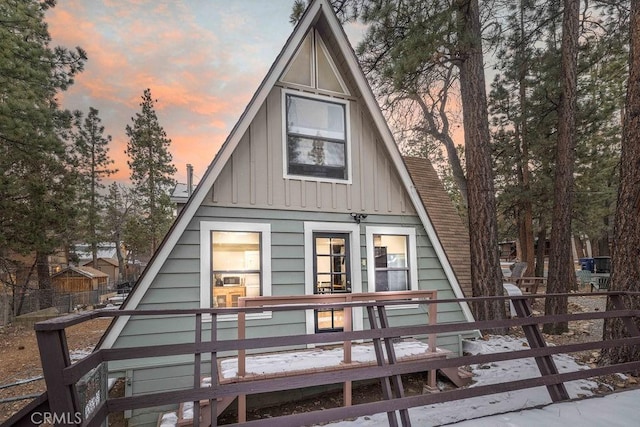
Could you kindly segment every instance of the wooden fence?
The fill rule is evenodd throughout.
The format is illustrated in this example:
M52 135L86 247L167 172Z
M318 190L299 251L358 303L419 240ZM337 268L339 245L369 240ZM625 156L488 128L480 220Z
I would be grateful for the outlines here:
M276 337L218 340L216 319L218 315L263 312L265 307L245 307L221 309L119 311L97 311L54 319L36 324L36 330L48 393L11 418L7 425L29 425L29 414L46 409L54 414L73 414L85 411L80 406L76 384L89 372L106 362L120 360L161 356L192 354L197 362L205 354L211 354L211 387L203 387L198 383L200 362L194 364L194 388L101 400L82 422L82 426L99 426L110 413L194 401L194 425L199 425L199 402L206 399L212 425L216 425L217 401L238 396L362 380L380 379L386 400L247 422L247 426L289 426L310 425L386 412L391 426L398 425L397 412L403 426L411 425L408 408L502 392L545 386L553 402L569 399L564 382L621 372L640 370L640 361L571 372L559 373L551 356L556 354L640 344L640 331L637 326L640 310L628 309L629 298L640 298L640 293L610 292L609 293L536 295L455 299L411 299L410 304L434 304L496 300L512 302L518 316L510 319L466 323L393 327L385 323L385 308L392 305L407 304L408 300L342 302L329 304L287 305L272 305L267 308L271 312L327 308L345 308L364 307L369 315L380 318L380 326L366 330ZM222 384L218 382L218 353L237 352L287 346L300 346L362 340L371 341L380 349L399 337L427 336L432 334L514 327L522 328L529 344L529 350L395 363L390 353L388 359L379 356L377 365L333 371ZM64 329L96 317L193 315L196 338L193 343L98 350L75 364L70 363ZM540 377L408 397L403 395L400 375L474 364L481 364L534 357L540 371ZM538 325L554 322L620 318L628 330L628 338L547 347ZM612 310L566 315L534 316L528 302L531 298L607 295ZM201 337L203 317L212 317L210 339L203 341Z

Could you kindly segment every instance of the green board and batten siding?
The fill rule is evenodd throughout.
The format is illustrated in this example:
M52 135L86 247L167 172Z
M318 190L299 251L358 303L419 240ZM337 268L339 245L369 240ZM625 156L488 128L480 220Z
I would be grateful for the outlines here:
M216 208L202 206L186 232L182 236L139 305L138 309L196 308L200 306L199 269L199 221L230 221L230 216L241 222L267 222L271 223L272 253L272 291L274 295L304 295L304 268L303 221L332 222L343 222L345 214L336 214L232 208ZM132 395L190 387L193 383L193 358L176 356L151 359L137 359L119 364L110 364L110 371L129 377L131 385L126 392ZM361 226L361 254L365 255L364 236L365 227L392 225L415 226L418 257L419 289L437 290L439 298L455 297L418 217L371 215ZM194 317L154 318L132 317L116 341L114 348L121 347L189 342L194 341ZM305 318L301 312L287 314L275 312L271 319L248 321L248 337L305 333ZM401 325L424 322L427 314L423 306L417 309L389 310L392 324ZM442 304L438 310L438 323L465 322L458 304ZM228 339L237 337L236 321L219 322L219 339ZM157 410L136 411L129 425L145 424L154 420ZM438 346L458 353L459 336L439 336ZM367 291L366 270L362 269L363 291ZM206 355L203 359L203 374L209 372Z
M137 309L184 308L200 308L200 221L271 223L272 295L304 295L304 222L351 223L350 212L366 212L369 216L361 225L361 257L366 255L364 232L366 226L408 226L416 229L419 285L420 289L437 290L440 298L452 298L454 294L428 237L378 135L373 132L374 127L368 114L354 102L350 102L351 159L352 183L318 182L283 178L283 141L281 117L282 88L274 87L198 210L138 305ZM156 344L193 340L193 320L181 319L165 322L142 321L132 317L116 341L116 347L137 345L142 342ZM273 330L291 333L304 333L304 322L291 322L291 315L280 313L267 320L249 322L248 336L259 336ZM460 307L454 304L439 308L439 322L465 321ZM221 327L221 338L235 336L235 329L224 331L233 323L225 322ZM366 268L362 268L363 291L367 290ZM438 343L446 346L457 345L457 339ZM163 323L171 324L164 330Z
M217 208L202 206L186 232L182 236L139 304L137 309L200 308L200 262L199 221L250 222L266 222L271 224L272 258L272 295L303 295L305 267L304 250L304 222L344 222L345 214L340 214L231 208ZM415 227L418 259L419 288L425 290L437 290L439 298L454 298L453 293L435 252L417 217L377 215L371 215L361 226L361 254L365 255L364 232L366 226L387 226L400 224ZM138 346L142 342L152 345L193 341L194 318L148 319L132 317L116 340L114 347ZM249 321L248 336L267 336L271 333L305 333L304 316L296 314L275 313L271 319ZM442 323L465 321L458 304L448 304L439 306L438 321ZM220 338L237 337L235 322L220 322ZM409 317L416 312L423 316L425 311L421 310L396 310L391 312L393 318L403 313ZM366 269L362 268L363 291L368 291ZM439 342L439 346L451 344ZM406 318L403 323L412 321ZM294 322L292 316L299 319Z
M271 225L272 295L303 295L305 291L304 226L305 221L327 223L353 223L349 212L364 212L369 215L360 226L360 256L366 258L365 231L368 226L413 227L416 231L419 289L437 290L439 299L455 297L442 266L384 147L373 131L369 116L354 102L350 102L352 183L347 184L283 179L282 142L282 123L268 118L281 115L281 88L275 87L218 178L139 303L136 309L200 308L200 221L266 223ZM110 365L110 371L118 375L126 375L131 381L126 393L133 395L155 391L167 391L191 386L193 382L193 357L175 357L140 359ZM194 317L151 318L131 317L112 347L123 347L190 342L194 341ZM274 313L270 319L248 321L247 337L305 333L305 319L302 312L290 313ZM427 311L422 307L417 309L393 310L389 312L392 324L424 323ZM438 307L438 323L466 321L458 304L447 304ZM237 337L236 322L219 322L219 339L228 339ZM129 425L152 423L155 410L135 411ZM445 336L438 337L438 346L459 352L459 336ZM362 267L362 291L368 291L366 267ZM206 361L202 373L209 371Z

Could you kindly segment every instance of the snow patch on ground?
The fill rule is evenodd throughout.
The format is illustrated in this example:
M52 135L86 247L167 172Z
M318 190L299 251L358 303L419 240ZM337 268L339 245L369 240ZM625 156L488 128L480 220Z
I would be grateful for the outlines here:
M86 348L84 349L74 350L69 352L70 359L72 363L74 363L87 357L93 352L93 348Z
M523 410L549 404L551 400L545 386L528 389L448 402L409 409L412 425L424 427L457 423L461 427L521 427L591 425L624 426L630 425L628 421L637 419L636 409L640 391L614 394L605 397L555 404L537 409ZM251 356L250 372L266 374L308 368L319 368L333 365L342 361L342 348L336 348L334 356L328 357L326 349L319 358L319 350ZM540 373L533 358L520 359L472 366L475 383L469 387L475 387L523 379L539 377ZM524 339L507 336L491 336L486 339L466 343L465 350L472 354L482 354L521 351L529 348ZM388 426L386 413L329 424L335 427ZM591 396L599 384L588 379L564 383L571 398ZM570 372L589 368L577 363L571 356L562 354L553 356L559 372ZM425 343L405 342L406 346L395 346L399 354L411 355L424 350ZM374 360L366 346L354 346L353 360L365 361ZM226 378L235 375L237 371L237 359L229 359L222 363ZM176 413L165 414L161 422L162 427L177 425ZM183 409L183 418L193 418L193 409L188 402ZM614 404L617 412L602 411L602 407L613 408ZM202 386L210 386L210 382L204 381Z
M477 397L409 409L412 424L422 426L437 426L490 415L520 410L552 403L545 386L528 389ZM475 383L469 387L474 387L536 377L541 376L533 358L526 358L481 365L472 365ZM525 339L506 336L492 336L485 340L479 340L468 343L464 350L472 354L483 354L518 351L528 349ZM330 424L334 426L354 427L365 426L383 426L388 425L386 412L353 420ZM571 398L594 395L592 390L598 387L593 380L581 380L564 383ZM589 368L579 364L569 355L558 355L553 357L559 372L570 372Z

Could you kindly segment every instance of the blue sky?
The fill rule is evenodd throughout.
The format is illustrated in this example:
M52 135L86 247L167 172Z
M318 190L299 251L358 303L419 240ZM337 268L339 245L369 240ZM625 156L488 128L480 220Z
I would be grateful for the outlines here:
M90 106L98 109L107 134L113 137L109 152L120 171L116 176L117 181L127 181L129 173L124 152L127 142L125 127L138 110L143 89L150 88L153 97L158 100L156 107L160 122L172 142L171 150L179 181L186 181L186 163L194 164L196 180L201 177L271 65L293 29L289 21L293 0L187 0L179 1L157 0L62 0L46 14L53 44L70 48L79 46L87 51L88 59L85 69L76 79L75 84L59 97L63 107L88 112ZM346 29L350 38L357 41L361 27L353 24Z

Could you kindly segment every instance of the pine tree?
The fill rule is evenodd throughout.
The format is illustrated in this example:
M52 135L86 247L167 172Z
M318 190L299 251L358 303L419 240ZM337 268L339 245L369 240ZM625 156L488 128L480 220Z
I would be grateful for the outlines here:
M629 67L625 112L623 128L622 151L620 166L620 182L615 216L614 239L610 291L640 292L640 264L638 260L640 244L640 223L638 219L640 212L640 43L640 4L635 0L631 6L630 24L629 28L630 50L628 61ZM603 349L600 364L614 364L637 361L640 348L637 345ZM603 340L612 340L627 337L634 331L628 328L638 328L637 317L635 322L631 320L626 324L619 319L606 319L604 327ZM638 310L640 304L637 296L625 299L631 306L627 309Z
M390 67L382 67L382 72L375 76L387 80L392 90L415 88L414 82L423 77L427 82L436 80L425 77L443 69L442 64L454 65L459 73L459 81L464 118L465 146L469 219L473 296L503 295L502 280L498 254L497 237L497 223L486 96L479 5L477 0L456 0L451 2L415 0L403 1L371 0L333 0L332 5L343 20L363 19L368 28L366 39L381 41L362 45L358 50L360 57L371 64L370 69L384 63L383 58L389 58L386 62ZM481 320L504 318L504 305L496 303L481 303L474 307L476 317ZM422 86L421 96L428 94L430 88ZM302 9L300 0L294 8L294 14ZM456 150L448 150L448 155L457 156ZM462 172L461 166L457 172Z
M503 239L519 239L521 251L518 255L532 267L531 254L534 234L547 233L546 226L551 222L548 213L552 211L553 186L549 177L553 175L555 160L551 155L554 151L558 121L560 61L559 31L562 13L541 3L523 2L514 7L507 20L507 36L502 41L497 56L496 69L500 72L493 81L490 100L499 206L499 216L502 220ZM598 240L607 241L615 198L615 168L619 155L620 116L624 70L621 61L623 50L618 27L620 20L615 11L596 10L591 4L580 25L580 50L578 69L579 74L577 92L578 99L576 135L575 188L576 207L572 212L573 234L590 237L593 248ZM536 265L536 275L542 275L544 266L541 255ZM588 18L593 13L600 17L597 23ZM597 28L607 28L604 32Z
M549 269L547 287L547 293L567 293L575 280L575 276L571 248L571 218L574 194L574 172L576 137L577 75L579 20L579 0L564 0L561 58L561 94L559 112L555 175L554 180L554 202L552 216L552 237L549 254ZM568 300L566 296L545 299L545 315L566 314L568 309ZM543 327L543 332L559 334L568 331L568 322L546 323Z
M71 121L71 113L60 111L55 98L56 94L73 83L73 75L82 70L86 55L79 47L73 50L49 46L50 38L44 18L45 9L54 5L54 1L18 0L6 0L0 3L0 115L0 246L19 253L32 255L35 259L41 298L41 306L51 306L50 279L48 257L62 242L62 236L72 220L75 177L70 169L69 149L65 141Z
M126 133L129 138L126 153L129 157L128 164L131 172L130 176L136 192L142 217L140 221L140 230L148 237L148 250L153 253L170 227L173 216L173 207L169 198L169 192L175 185L174 175L176 171L169 149L171 141L159 123L154 107L156 102L152 98L150 89L146 89L143 94L140 113L136 113L136 117L132 119L133 125L126 125Z
M124 186L114 182L109 187L108 195L105 197L101 223L103 228L102 234L107 237L105 238L116 246L116 255L119 265L119 276L121 280L128 279L126 270L127 262L122 250L125 237L125 228L128 221L132 214L133 207L135 200L132 192Z
M75 124L77 131L74 138L76 159L77 164L76 171L79 176L79 196L78 205L80 209L79 220L82 235L85 241L91 245L91 249L93 261L93 267L97 269L97 254L98 244L102 239L100 233L100 213L103 207L103 198L101 192L105 187L101 180L118 171L109 167L114 163L108 154L108 145L112 139L110 135L104 136L104 127L101 123L98 109L90 107L89 113L83 122L80 113L77 114Z
M473 295L478 296L502 295L502 275L499 262L497 216L490 142L490 138L482 46L482 35L478 0L456 0L454 4L457 21L456 29L459 42L460 81L465 137L465 149L468 184L470 245ZM498 319L505 317L504 303L494 302L475 303L475 315L479 320Z

